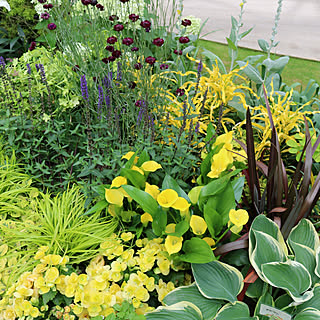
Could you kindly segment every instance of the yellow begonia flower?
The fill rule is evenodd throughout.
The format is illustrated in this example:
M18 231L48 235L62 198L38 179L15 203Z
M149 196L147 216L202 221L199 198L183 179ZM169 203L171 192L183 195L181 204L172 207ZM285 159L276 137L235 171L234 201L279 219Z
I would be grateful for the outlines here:
M212 158L211 170L207 175L208 177L213 178L218 178L221 173L227 169L228 165L233 163L232 154L232 153L223 148L219 151L219 153L214 155Z
M159 187L155 185L150 185L147 181L145 187L145 192L146 192L151 195L154 199L157 199L157 195L158 196L160 192Z
M44 278L47 284L54 284L57 279L58 279L59 275L59 270L55 267L51 267L53 268L49 268L46 272Z
M125 232L123 233L122 233L120 237L121 237L122 240L126 242L131 240L134 236L131 232Z
M155 172L157 170L162 168L162 166L156 162L154 161L148 161L144 162L141 166L141 169L146 172Z
M123 201L124 197L123 193L116 189L106 189L105 192L105 197L108 203L118 205L116 206L121 206L123 205Z
M144 175L144 171L142 170L138 167L134 165L134 167L133 165L131 169L136 171L143 175Z
M183 211L183 212L187 210L190 206L190 205L186 199L181 197L178 197L178 198L172 206L172 208L176 209L177 210Z
M248 222L249 218L248 212L246 210L240 209L239 210L231 209L229 213L229 218L231 222L232 223L237 226L239 227L244 225Z
M50 254L48 255L47 255L40 260L43 263L45 263L49 265L58 265L62 262L63 258L60 255Z
M212 247L216 244L215 240L209 237L205 237L201 240L203 240L211 247Z
M196 204L198 201L201 189L204 187L202 186L199 186L192 188L188 194L188 196L192 204Z
M162 207L167 208L171 207L176 201L178 198L178 193L174 190L170 189L166 189L161 192L160 193L157 197L157 201Z
M0 256L3 256L7 253L8 249L8 245L6 244L4 244L0 246Z
M167 251L170 255L176 253L180 251L182 247L183 237L170 236L170 235L166 237L165 243L165 247Z
M152 222L153 220L152 216L148 213L143 213L145 214L141 215L141 223L145 226L149 223L147 222Z
M112 181L111 186L111 188L114 187L119 187L123 185L126 185L127 184L127 180L126 178L121 176L119 176L115 177Z
M193 215L191 216L190 225L194 234L199 235L201 235L205 233L207 228L207 225L205 221L202 217L195 215Z
M172 223L170 224L168 224L165 229L165 231L167 234L172 233L176 232L175 231L176 224Z

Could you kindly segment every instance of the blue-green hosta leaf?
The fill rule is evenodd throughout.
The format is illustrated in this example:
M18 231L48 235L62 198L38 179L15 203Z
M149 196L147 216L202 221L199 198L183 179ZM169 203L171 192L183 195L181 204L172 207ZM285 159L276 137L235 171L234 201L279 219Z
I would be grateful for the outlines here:
M234 302L237 301L237 296L241 291L243 287L243 277L241 273L235 268L224 263L217 261L213 261L205 264L192 264L192 269L195 280L198 288L202 295L210 299L219 299L226 300L230 302Z
M172 305L170 306L163 307L159 307L155 310L145 315L147 320L173 320L171 319L178 320L203 320L203 318L201 312L198 307L197 307L193 304L189 302L184 301Z
M302 311L294 317L294 320L319 320L320 318L320 311L316 309L312 308L308 308Z
M307 301L297 306L296 305L297 311L298 312L299 312L307 308L314 308L320 311L320 284L316 284L313 290L313 297Z
M287 258L285 253L280 245L278 241L268 234L260 231L256 231L251 229L250 231L251 235L251 238L249 236L249 257L251 263L257 273L262 280L266 281L262 273L262 266L267 263L274 262L284 262ZM255 245L253 249L250 240L253 236L255 241Z
M259 320L269 320L269 317L261 315L260 314L260 309L262 304L269 306L274 306L274 301L272 295L267 291L263 294L262 294L260 298L259 298L255 308L254 315L258 316L259 314L260 316Z
M316 251L315 256L316 254L316 264L315 273L319 278L320 276L320 246L319 246Z
M309 273L305 267L301 263L290 260L284 262L279 262L267 263L262 265L262 273L267 282L273 286L279 288L281 288L287 291L295 302L301 303L310 299L313 295L312 291L305 292L310 288L311 284L311 278Z
M293 250L294 250L294 244L297 243L297 244L301 244L308 247L313 250L316 250L319 246L319 237L313 225L310 221L306 219L302 219L291 231L288 237L288 243Z
M195 283L191 284L193 285L188 286L180 287L172 291L166 295L163 301L165 304L170 306L179 302L186 301L190 302L197 306L200 310L205 320L213 320L217 312L222 306L222 300L209 299L205 298L199 291Z
M258 317L250 317L250 312L248 307L245 303L238 301L237 300L234 304L230 303L221 308L216 317L216 320L252 320L256 319L258 320Z

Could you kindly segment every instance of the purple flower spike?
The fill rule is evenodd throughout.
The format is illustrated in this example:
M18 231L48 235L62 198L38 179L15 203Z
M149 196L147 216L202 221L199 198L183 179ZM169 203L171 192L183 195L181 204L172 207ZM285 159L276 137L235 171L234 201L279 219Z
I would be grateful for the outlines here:
M31 68L29 63L26 64L27 68L27 72L30 76L31 74Z
M81 91L83 99L87 102L89 102L88 88L87 85L86 76L84 75L82 75L80 80L81 86Z

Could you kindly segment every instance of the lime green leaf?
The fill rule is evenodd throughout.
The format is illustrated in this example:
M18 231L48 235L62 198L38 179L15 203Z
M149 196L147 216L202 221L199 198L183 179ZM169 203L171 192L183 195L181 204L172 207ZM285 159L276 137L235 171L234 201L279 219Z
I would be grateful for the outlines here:
M160 208L158 208L156 212L153 215L152 227L153 231L157 236L161 236L162 234L165 230L167 223L167 213Z
M234 190L234 196L236 201L239 202L240 202L243 191L245 179L245 177L243 176L236 179L231 182L233 190Z
M214 238L219 234L222 229L224 225L223 224L222 219L218 212L216 211L210 203L210 198L208 202L205 206L204 209L204 218L207 224L208 228L209 231L212 237Z
M184 241L183 247L183 251L186 253L179 256L179 259L191 263L205 263L210 262L216 259L213 253L211 248L207 243L207 242L199 238L194 237L189 240Z
M226 300L230 302L234 302L237 301L237 296L241 291L243 287L243 277L241 273L235 268L224 263L217 261L213 261L205 264L192 264L192 269L195 280L199 290L206 298L213 299L219 299Z
M120 172L120 175L127 178L136 188L143 189L145 188L145 183L146 179L145 176L138 172L138 171L130 169L122 168Z
M188 286L180 287L166 295L163 301L166 305L172 305L179 302L183 301L187 301L192 303L196 305L200 310L205 320L213 320L217 312L222 306L222 302L218 300L205 298L199 291L195 283L191 284L193 285Z
M180 221L177 225L176 223L175 230L175 232L173 233L166 233L169 235L180 237L188 231L190 227L189 223L187 221L183 220L184 221Z
M201 312L194 304L189 302L184 301L172 305L170 306L163 307L159 307L155 310L145 315L147 320L173 320L171 319L180 320L203 320L203 318L201 314Z
M90 209L86 212L85 211L84 215L88 215L95 212L100 211L101 211L107 207L108 206L108 202L106 200L102 200L97 203Z
M285 262L277 262L267 263L262 265L262 272L264 277L268 283L275 287L281 288L287 291L290 295L295 301L300 303L309 299L313 296L312 292L305 292L310 288L311 284L311 278L309 273L305 267L301 263L289 260Z
M149 154L148 153L146 149L144 149L141 153L138 160L137 165L139 167L145 162L150 160Z
M232 320L250 320L259 319L256 317L252 318L251 316L250 318L250 312L248 307L245 303L238 301L237 301L233 304L230 303L221 308L216 317L216 320L227 320L225 319Z
M319 320L320 318L320 311L316 309L312 308L307 308L295 316L294 320Z

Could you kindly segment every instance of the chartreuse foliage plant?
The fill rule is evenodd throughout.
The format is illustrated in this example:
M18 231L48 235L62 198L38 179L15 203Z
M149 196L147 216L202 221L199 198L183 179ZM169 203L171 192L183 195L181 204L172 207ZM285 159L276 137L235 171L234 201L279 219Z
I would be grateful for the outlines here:
M166 305L146 314L146 319L167 320L174 318L181 319L217 320L234 319L241 319L245 320L254 319L269 319L273 315L284 316L296 320L319 319L320 313L319 297L320 293L319 262L319 237L312 223L308 220L304 219L291 231L286 244L277 225L263 215L259 215L253 222L249 234L249 251L250 261L263 285L256 287L256 296L248 295L253 301L244 302L238 301L238 297L243 288L243 275L236 268L218 261L214 261L204 264L192 264L192 270L195 282L189 286L179 287L168 294L163 301ZM266 316L265 307L270 308L269 316Z

